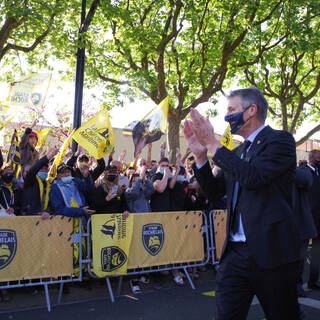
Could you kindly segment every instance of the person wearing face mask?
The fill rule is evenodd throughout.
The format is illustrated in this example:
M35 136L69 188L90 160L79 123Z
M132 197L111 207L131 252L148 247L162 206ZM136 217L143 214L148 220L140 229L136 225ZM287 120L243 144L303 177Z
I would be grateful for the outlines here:
M194 108L190 112L191 120L185 122L184 135L195 157L196 162L193 167L198 182L207 197L213 201L226 195L227 207L227 215L226 236L221 255L216 280L216 319L246 319L254 296L258 297L267 319L300 319L297 290L300 268L301 250L301 241L297 224L294 215L294 183L296 163L296 145L293 136L286 131L276 130L264 125L268 109L268 103L259 89L252 87L232 91L228 97L228 104L225 120L230 123L232 133L242 136L245 140L243 144L231 151L221 145L208 118L204 118ZM215 176L213 175L208 158L208 153L212 156L212 160L222 170Z
M312 150L309 154L309 162L307 166L307 169L310 173L312 177L312 183L308 190L308 197L311 211L315 224L317 230L318 236L312 240L311 258L310 269L310 275L308 283L308 288L315 290L320 290L319 272L320 262L320 196L320 150Z
M164 157L159 160L157 168L157 172L151 177L155 191L152 196L150 201L152 212L165 212L170 211L171 207L170 202L170 191L169 184L172 177L171 171L169 167L169 159Z
M52 210L49 199L49 194L51 186L47 180L49 168L48 164L51 159L58 153L57 149L53 148L48 151L45 156L41 158L32 165L25 165L23 168L23 177L22 202L21 207L22 215L33 215L37 214L41 215L42 219L48 218L52 212Z
M89 192L93 187L93 182L90 174L89 173L89 168L87 167L83 170L83 174L84 178L82 179L72 177L72 168L65 164L66 163L61 163L57 168L57 176L52 184L49 196L52 206L57 214L72 217L87 217L96 212L88 206L85 198L83 192Z
M153 183L146 178L146 171L147 169L145 165L140 171L140 174L138 173L133 174L130 179L129 188L126 189L125 194L128 204L130 212L142 213L143 212L151 212L151 209L149 201L154 191Z
M125 197L123 188L119 184L119 172L117 167L112 165L106 168L105 173L100 185L92 190L89 194L88 199L90 207L97 211L95 213L123 213L123 218L127 218L129 214L129 208Z
M0 173L0 202L1 212L5 215L18 215L19 213L15 205L16 188L13 169L12 168L10 164L6 163L2 166Z
M103 172L105 169L105 162L103 158L97 160L97 165L94 169L89 166L89 157L84 153L80 152L84 150L78 144L78 147L77 152L73 154L66 164L71 167L73 168L72 175L74 177L80 178L80 179L84 178L83 173L83 168L87 166L89 167L89 174L91 175L93 182L95 182Z
M169 184L170 190L170 199L171 211L182 211L186 209L187 191L188 183L186 180L186 171L184 167L178 164L177 163L176 168L176 169L172 177L170 185Z

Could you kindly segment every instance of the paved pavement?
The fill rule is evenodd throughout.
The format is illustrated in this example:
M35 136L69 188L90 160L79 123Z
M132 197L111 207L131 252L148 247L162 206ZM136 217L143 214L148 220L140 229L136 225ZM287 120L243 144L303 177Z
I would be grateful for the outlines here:
M163 279L161 289L154 289L152 284L141 284L142 294L132 294L130 288L129 281L124 281L122 293L120 297L116 299L115 303L111 303L105 284L100 281L91 281L91 289L74 284L69 287L69 294L64 294L61 305L57 305L58 289L51 287L50 292L52 307L50 314L46 308L45 294L43 290L35 294L32 289L27 292L23 289L15 289L11 290L12 301L0 303L0 320L33 320L43 319L47 320L56 319L62 320L66 319L70 320L74 319L81 320L93 319L124 320L128 319L135 320L154 320L163 319L174 320L213 319L215 304L214 290L215 284L213 269L200 274L200 278L195 280L196 290L192 290L188 284L178 288L174 283L169 275ZM306 319L315 320L320 320L320 292L310 291L307 298L301 298L300 300L307 315ZM248 320L261 320L265 318L258 300L254 299L248 316ZM115 290L117 284L117 280L112 278L112 284Z

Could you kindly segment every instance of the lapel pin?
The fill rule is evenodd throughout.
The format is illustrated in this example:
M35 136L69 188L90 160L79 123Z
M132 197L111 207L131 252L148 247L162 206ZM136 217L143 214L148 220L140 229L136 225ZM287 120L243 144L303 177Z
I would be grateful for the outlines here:
M257 144L260 144L262 142L259 140L258 139Z

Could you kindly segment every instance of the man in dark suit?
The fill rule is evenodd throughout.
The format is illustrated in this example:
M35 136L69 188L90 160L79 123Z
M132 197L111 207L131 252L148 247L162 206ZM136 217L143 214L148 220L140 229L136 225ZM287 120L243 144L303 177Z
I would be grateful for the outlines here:
M185 138L196 158L195 175L207 197L213 200L227 194L227 215L226 239L223 247L216 284L217 319L246 319L254 294L258 297L267 319L299 319L299 312L297 296L297 287L299 275L300 239L293 212L293 199L294 175L296 164L296 150L294 138L288 132L274 130L268 126L264 126L268 105L261 92L256 88L235 90L229 95L227 112L225 120L230 123L231 132L242 136L246 141L232 152L227 149L216 139L213 128L208 119L204 119L195 109L191 110L191 121L186 121L184 131ZM213 176L207 157L207 151L213 156L213 162L223 170L215 177Z
M309 161L308 168L312 176L312 184L308 190L310 207L314 220L318 234L318 237L312 240L311 258L310 271L310 277L308 283L308 288L313 289L320 290L319 272L320 262L320 150L312 150L309 154Z
M300 166L296 168L295 180L294 197L294 211L296 220L299 230L301 242L301 254L302 258L300 261L300 274L298 288L297 287L298 296L302 297L306 297L306 293L303 288L303 275L305 263L307 255L307 251L309 243L309 240L317 237L317 232L311 212L308 192L312 184L312 175L308 167L304 162L300 162ZM305 313L302 306L300 304L300 313L302 320Z

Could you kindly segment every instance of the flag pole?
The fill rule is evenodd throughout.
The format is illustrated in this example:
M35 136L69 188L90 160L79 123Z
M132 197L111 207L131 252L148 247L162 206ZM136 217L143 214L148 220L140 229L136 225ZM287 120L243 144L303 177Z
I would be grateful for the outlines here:
M84 70L85 52L85 47L81 48L78 48L77 51L76 73L75 86L74 112L73 123L73 128L80 128L81 124L82 104L83 92ZM81 15L81 22L79 32L78 41L83 40L81 35L83 31L83 29L86 13L86 0L82 0ZM77 143L73 139L72 144L72 150L74 153L77 149Z

